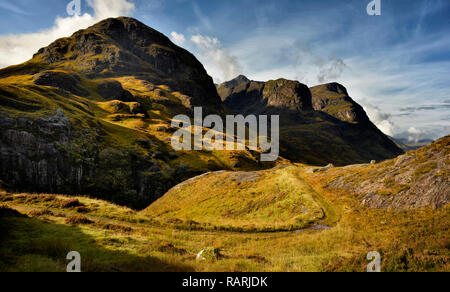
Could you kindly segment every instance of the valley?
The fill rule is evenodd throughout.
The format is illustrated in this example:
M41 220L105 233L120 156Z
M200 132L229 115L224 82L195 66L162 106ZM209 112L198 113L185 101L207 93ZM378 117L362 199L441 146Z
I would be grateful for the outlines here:
M354 191L330 187L330 182L336 181L337 173L362 173L384 169L385 165L369 165L327 169L301 165L286 165L262 172L236 173L221 172L204 175L179 185L150 207L140 212L87 197L1 193L0 217L2 239L0 269L10 271L65 271L65 253L74 249L82 254L82 271L224 271L229 272L280 271L365 271L367 252L376 251L382 254L382 271L449 271L448 225L450 213L448 203L441 207L431 204L420 209L408 208L403 210L372 208L361 203L361 196ZM208 248L214 249L213 256L201 262L197 258L197 253ZM223 190L224 175L236 180ZM448 159L449 137L441 141ZM198 184L206 186L196 192L189 191ZM408 154L419 158L422 152L412 152ZM421 151L431 153L429 148Z

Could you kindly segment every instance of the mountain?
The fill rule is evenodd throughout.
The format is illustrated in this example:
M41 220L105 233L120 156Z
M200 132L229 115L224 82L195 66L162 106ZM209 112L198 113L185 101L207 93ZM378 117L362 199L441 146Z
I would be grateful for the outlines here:
M363 108L350 98L344 86L334 83L317 86L310 89L297 81L282 79L265 82L251 81L243 75L235 79L217 86L218 92L225 106L237 114L280 114L281 155L291 160L304 163L325 165L331 163L338 165L369 162L373 160L380 161L396 157L404 152L374 125L369 119Z
M311 88L313 106L315 110L323 112L343 122L353 123L370 124L370 120L362 107L349 96L346 88L340 84L336 83L327 84L316 86Z
M281 111L285 112L294 111L312 110L311 98L311 94L308 87L296 81L292 81L284 79L280 79L275 81L270 81L266 83L253 81L248 80L245 76L240 76L235 79L224 83L218 86L218 91L224 104L232 110L244 114L267 114L271 112L276 112Z
M217 114L223 116L229 113L281 114L281 155L291 160L319 165L332 163L342 165L390 158L403 153L364 117L362 110L346 96L335 97L337 90L341 96L345 90L338 86L331 86L315 91L296 81L281 79L264 83L251 81L243 76L216 87L201 63L189 52L175 45L164 35L132 18L120 17L104 20L67 38L58 39L47 47L41 49L27 62L0 70L0 180L9 190L48 193L85 194L135 208L144 208L161 196L174 185L205 172L221 170L258 170L273 167L275 163L261 163L257 151L174 152L171 146L171 136L178 129L171 127L171 119L180 114L192 115L194 106L203 106L203 114ZM333 116L333 109L337 107L339 115ZM313 109L322 105L322 112Z
M39 61L53 68L62 68L76 71L89 77L107 77L133 75L155 84L163 84L169 87L174 91L179 91L185 95L186 103L192 106L198 105L206 107L210 105L220 107L220 102L211 78L206 72L202 64L189 52L175 45L165 36L134 19L121 17L116 19L107 19L85 30L79 31L70 37L58 40L34 55L33 60Z
M179 182L207 171L223 169L258 169L263 167L251 152L174 152L170 145L171 135L177 129L171 128L170 120L177 114L191 114L194 106L202 106L205 113L223 114L225 110L217 93L214 83L201 64L192 54L174 44L165 36L134 19L121 17L104 20L93 26L75 33L70 37L57 40L48 46L39 50L28 62L0 70L0 180L12 190L21 191L74 194L86 194L135 208L144 208Z

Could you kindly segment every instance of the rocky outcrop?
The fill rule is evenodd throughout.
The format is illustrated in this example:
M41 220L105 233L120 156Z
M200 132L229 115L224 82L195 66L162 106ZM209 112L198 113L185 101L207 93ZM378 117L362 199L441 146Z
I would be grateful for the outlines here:
M315 110L323 112L335 118L344 122L357 123L371 123L364 109L349 96L346 88L340 84L336 83L330 83L311 88L312 98L312 103Z
M81 81L80 77L75 74L70 74L65 72L59 71L54 71L48 70L50 71L45 71L36 75L33 80L36 85L49 86L56 87L67 91L76 95L85 96L89 95L89 92L85 90L78 85Z
M444 207L450 203L450 135L421 149L409 152L393 160L372 166L367 170L368 166L357 166L350 170L343 169L333 174L336 178L328 185L332 189L342 189L355 193L360 197L363 204L371 208L383 209L406 210L428 208L439 209Z
M59 170L63 166L64 160L57 147L63 147L68 145L71 133L71 129L70 122L60 109L55 115L33 120L25 118L14 119L10 118L2 113L0 113L0 123L3 127L0 131L0 175L4 181L13 186L22 186L27 189L41 190L45 189L50 191L58 189L58 186L64 185L65 180L64 176L69 172L63 172ZM71 169L75 174L78 170Z
M123 89L123 88L120 82L116 81L107 81L100 83L98 86L98 91L100 95L104 98L108 100L117 100L125 102L134 102L136 101L132 94L128 91Z
M286 109L296 111L305 111L312 110L311 94L307 86L297 81L293 81L284 79L278 79L278 80L266 82L263 92L263 97L267 102L267 106L279 109Z
M138 209L145 207L162 195L172 186L199 173L184 168L166 169L167 175L163 174L158 161L150 155L146 156L135 150L112 146L106 148L99 142L102 138L102 131L80 133L59 108L55 114L35 119L26 117L21 117L17 119L11 118L6 114L0 113L0 177L12 190L17 191L74 194L86 194Z
M311 94L307 86L302 84L297 81L293 81L282 79L265 82L261 82L251 81L242 75L232 80L224 83L218 86L218 92L225 105L234 111L241 113L262 113L276 110L281 111L303 111L312 110Z

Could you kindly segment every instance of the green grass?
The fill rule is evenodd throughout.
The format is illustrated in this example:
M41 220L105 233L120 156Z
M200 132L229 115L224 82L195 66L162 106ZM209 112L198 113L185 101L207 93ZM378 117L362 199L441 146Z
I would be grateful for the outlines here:
M82 254L82 271L200 271L204 272L219 271L364 271L367 264L365 257L369 251L379 251L383 256L382 271L449 271L449 249L448 224L450 211L448 207L436 211L427 209L415 211L399 212L367 209L349 197L323 191L323 185L311 179L302 167L292 168L293 175L306 179L310 188L321 195L318 201L322 206L329 204L334 208L326 208L326 215L332 228L328 230L305 229L301 231L263 233L193 230L178 229L168 224L161 225L147 215L102 201L80 197L77 201L86 208L81 215L75 207L61 207L62 204L53 204L54 200L69 200L74 198L57 196L1 195L1 200L7 201L8 206L30 216L26 218L6 217L0 219L1 240L0 251L0 271L65 271L65 255L74 249ZM204 262L196 262L196 254L206 248L218 248L224 257ZM74 215L85 216L92 224L66 224L66 218ZM50 212L34 212L45 209Z
M65 255L74 249L82 254L82 271L181 271L220 272L365 271L367 265L366 254L377 250L382 256L382 271L432 271L449 272L450 242L448 231L450 219L450 205L437 210L429 208L402 211L369 209L361 204L361 198L352 190L330 188L329 184L344 173L349 176L348 181L358 186L361 181L380 174L396 164L397 159L374 165L356 166L349 168L337 168L321 173L311 173L309 166L301 165L275 168L271 170L245 173L227 171L209 174L184 183L144 211L140 212L103 201L85 197L0 193L1 203L29 217L21 217L0 207L0 271L65 271ZM445 139L411 154L419 159L408 163L413 167L423 165L425 157L438 157L430 149L447 152ZM196 255L207 247L220 250L221 257L200 262L196 261ZM391 189L397 187L392 180L385 180L382 185ZM313 228L318 224L323 228Z
M295 175L295 167L250 173L240 173L224 172L206 175L191 182L187 182L184 186L174 188L143 212L156 220L166 224L173 222L179 228L199 228L213 230L248 231L290 231L302 229L315 223L322 222L326 217L326 210L332 210L331 206L323 204L324 200L316 193L300 178Z

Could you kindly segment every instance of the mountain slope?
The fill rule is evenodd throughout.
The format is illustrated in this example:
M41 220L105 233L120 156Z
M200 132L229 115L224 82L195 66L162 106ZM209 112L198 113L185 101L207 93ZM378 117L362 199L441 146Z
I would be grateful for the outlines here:
M177 114L191 114L193 106L201 105L206 113L224 114L224 109L211 78L192 54L170 42L168 38L134 19L121 17L116 19L107 19L87 29L76 32L70 37L57 40L49 46L40 50L30 61L0 70L0 179L14 190L21 191L75 194L87 194L136 208L143 208L163 194L173 185L204 172L237 167L244 169L260 169L258 158L247 152L174 152L170 145L170 139L174 130L170 124L171 119Z
M331 163L339 165L377 161L393 158L404 152L398 147L371 122L362 108L348 96L347 91L343 86L335 83L323 85L310 89L299 82L282 79L265 82L251 81L242 75L235 79L217 86L219 94L225 105L236 113L247 115L252 114L275 114L280 115L281 155L291 160L304 163L325 165Z
M323 174L318 175L322 181L327 181L328 188L355 193L364 204L372 208L404 210L430 207L434 209L440 209L450 203L450 135L434 142L430 145L414 151L409 152L395 159L371 166L351 166L346 168L331 170Z

